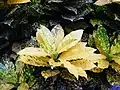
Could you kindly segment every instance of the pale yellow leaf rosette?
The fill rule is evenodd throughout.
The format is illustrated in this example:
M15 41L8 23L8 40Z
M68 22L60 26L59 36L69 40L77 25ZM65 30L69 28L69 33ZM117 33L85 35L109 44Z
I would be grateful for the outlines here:
M51 31L47 28L46 27L41 25L40 28L41 29L37 29L36 38L40 46L39 48L35 47L28 47L18 52L18 56L19 54L20 56L18 60L18 61L25 62L23 63L35 66L46 66L53 68L50 70L44 71L41 73L43 77L47 78L51 76L54 76L58 74L58 71L54 73L54 68L59 67L65 68L73 75L78 79L79 75L80 76L87 78L87 74L86 74L85 70L91 70L92 68L99 67L106 67L101 64L103 63L97 63L100 65L96 66L95 63L97 62L101 62L98 60L104 60L106 57L100 54L95 54L96 49L90 47L86 47L86 42L82 42L80 41L83 33L83 30L77 30L70 33L64 37L64 32L61 26L60 25L56 25ZM52 69L53 71L51 71Z

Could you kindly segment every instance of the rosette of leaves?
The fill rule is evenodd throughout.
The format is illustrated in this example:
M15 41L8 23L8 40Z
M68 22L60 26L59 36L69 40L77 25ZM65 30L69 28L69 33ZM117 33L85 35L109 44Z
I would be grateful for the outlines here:
M97 31L96 30L93 37L94 37L95 44L100 53L106 56L107 57L107 61L108 61L110 66L117 71L120 71L120 35L118 35L118 36L115 40L113 44L110 44L110 40L108 36L105 28L101 25L99 25Z
M80 41L83 33L83 30L79 30L73 31L67 35L65 36L64 37L64 32L61 26L60 25L56 25L51 31L51 33L49 29L42 25L40 25L40 29L37 29L36 38L39 44L39 47L27 47L24 49L18 52L18 55L20 55L17 61L23 62L23 63L35 66L42 67L51 67L51 69L45 70L44 69L41 73L43 77L47 78L51 76L54 76L60 73L59 67L64 69L68 70L70 74L75 76L78 80L78 76L86 77L87 79L87 75L85 71L86 70L91 70L92 68L99 67L100 67L105 63L101 64L104 60L106 57L103 55L99 54L95 54L96 49L90 47L86 47L86 42L82 42ZM98 65L98 66L95 64L96 62ZM64 73L63 74L64 76Z

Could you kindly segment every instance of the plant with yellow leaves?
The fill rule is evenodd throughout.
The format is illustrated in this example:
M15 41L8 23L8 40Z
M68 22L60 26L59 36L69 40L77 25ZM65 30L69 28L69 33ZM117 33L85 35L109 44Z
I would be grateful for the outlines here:
M40 25L40 29L37 29L36 38L39 44L39 47L27 47L24 49L18 52L18 56L19 54L20 56L18 59L18 61L31 65L41 67L51 67L51 69L45 70L44 69L41 73L43 77L47 78L51 76L54 76L58 74L64 72L60 70L56 67L60 67L64 69L62 70L68 70L70 74L75 76L78 80L79 75L80 76L87 78L87 74L86 74L85 70L90 70L97 67L103 69L108 67L109 63L105 61L106 57L103 55L99 54L95 54L96 49L90 47L86 47L86 42L82 42L80 41L83 33L83 30L79 30L73 31L67 35L65 37L64 35L64 31L60 25L56 25L51 31L51 33L49 29L42 25Z

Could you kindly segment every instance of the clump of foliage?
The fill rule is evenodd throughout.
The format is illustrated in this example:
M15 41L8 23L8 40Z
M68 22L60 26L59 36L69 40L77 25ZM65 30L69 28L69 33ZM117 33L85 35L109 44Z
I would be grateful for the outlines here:
M108 63L103 63L106 58L104 55L99 54L95 54L96 49L90 47L86 47L86 42L82 42L80 41L83 33L83 30L79 30L73 31L64 37L64 32L61 26L60 25L56 25L51 31L51 32L45 27L41 25L40 28L41 29L37 29L36 38L39 44L39 47L27 47L24 49L18 52L18 56L19 54L20 56L17 61L20 61L30 65L42 67L50 67L50 69L42 71L41 73L43 77L47 78L51 76L54 76L60 73L65 69L66 69L73 75L78 79L78 76L82 76L86 78L87 78L87 74L86 74L85 70L90 70L97 67L103 69L108 67ZM96 62L97 64L97 65L95 64ZM61 68L63 69L58 69ZM63 74L64 76L64 73Z
M106 56L106 61L110 63L108 64L114 69L117 71L120 71L120 60L119 59L120 57L119 52L120 54L119 48L120 48L119 33L118 36L115 40L114 38L114 41L111 45L110 40L110 39L107 34L106 29L102 26L104 25L98 24L97 30L93 33L93 36L94 40L93 40L97 49L98 49L100 53Z

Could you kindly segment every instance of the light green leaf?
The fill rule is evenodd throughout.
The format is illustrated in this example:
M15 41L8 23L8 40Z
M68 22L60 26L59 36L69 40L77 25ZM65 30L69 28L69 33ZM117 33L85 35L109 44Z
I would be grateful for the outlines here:
M54 53L55 49L55 41L52 34L49 29L42 25L40 25L40 29L37 29L36 38L40 44L40 46L42 43L42 46L39 47L42 48L46 51L46 52L50 54L53 53Z
M19 55L27 55L34 56L38 56L41 57L39 56L45 57L49 55L43 50L39 48L29 47L26 48L22 50L17 53Z
M110 52L113 56L113 54L117 54L120 53L120 43L116 43L116 44L111 46L111 51Z
M62 40L63 40L64 36L64 31L60 25L59 24L55 26L51 31L52 34L55 40L55 41L56 49Z
M83 30L75 30L77 31L72 31L70 34L66 35L60 44L57 49L57 52L60 53L64 51L66 51L70 48L76 45L81 39L83 32Z

